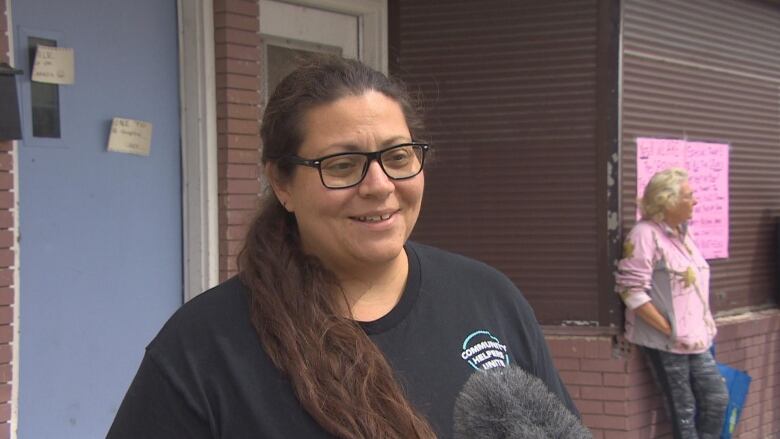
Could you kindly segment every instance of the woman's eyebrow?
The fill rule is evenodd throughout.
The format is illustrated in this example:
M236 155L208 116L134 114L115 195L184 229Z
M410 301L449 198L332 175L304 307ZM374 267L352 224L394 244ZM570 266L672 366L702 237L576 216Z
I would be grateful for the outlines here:
M330 151L341 152L362 152L364 148L357 144L350 141L343 142L338 142L328 145L323 151L330 153ZM410 136L398 135L387 139L380 143L380 149L392 146L399 144L411 142Z
M382 141L382 146L387 147L399 144L406 143L410 142L411 140L409 136L400 135L388 139L383 142Z
M328 146L325 150L327 152L336 150L336 152L356 152L361 150L361 147L354 143L348 142L338 142Z

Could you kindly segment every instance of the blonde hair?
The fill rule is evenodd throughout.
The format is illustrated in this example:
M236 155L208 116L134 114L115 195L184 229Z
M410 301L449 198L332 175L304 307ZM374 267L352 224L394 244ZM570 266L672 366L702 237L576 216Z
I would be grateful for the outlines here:
M683 168L668 168L653 175L645 187L643 196L640 200L640 207L643 219L660 221L664 220L664 211L668 208L674 206L679 202L680 188L682 184L688 180L688 174Z

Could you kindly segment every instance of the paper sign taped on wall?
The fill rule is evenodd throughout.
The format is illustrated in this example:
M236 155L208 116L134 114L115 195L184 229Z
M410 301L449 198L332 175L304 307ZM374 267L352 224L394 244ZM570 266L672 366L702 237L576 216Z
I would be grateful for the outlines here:
M637 138L637 196L640 197L647 183L656 172L672 167L681 167L687 169L690 184L699 203L694 207L693 217L690 222L693 238L706 259L729 258L729 144L699 142L677 139L651 138Z
M152 124L148 122L138 120L122 118L113 118L108 143L108 150L110 151L147 156L150 154L150 150L152 130Z
M58 84L73 84L75 80L74 65L74 50L70 48L53 47L40 45L37 47L32 74L32 81L45 83Z

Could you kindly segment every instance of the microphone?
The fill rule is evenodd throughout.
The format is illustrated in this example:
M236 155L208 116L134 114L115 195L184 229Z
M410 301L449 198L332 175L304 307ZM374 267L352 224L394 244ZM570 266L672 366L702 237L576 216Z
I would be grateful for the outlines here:
M580 423L579 419L566 408L557 396L551 393L544 382L515 365L503 368L499 367L484 371L477 371L468 379L456 400L454 411L454 439L592 439L592 433Z

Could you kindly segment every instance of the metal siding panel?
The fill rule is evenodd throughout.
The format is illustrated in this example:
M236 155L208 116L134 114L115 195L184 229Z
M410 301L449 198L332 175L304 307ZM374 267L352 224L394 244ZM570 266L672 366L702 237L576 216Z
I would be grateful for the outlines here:
M413 238L482 260L506 273L525 293L542 323L557 324L564 320L598 321L598 276L596 190L595 105L597 1L555 1L542 4L501 0L470 2L400 0L398 73L411 90L423 94L429 138L438 150L426 172L426 199Z
M622 204L623 226L626 231L634 222L636 187L636 137L672 137L730 143L730 255L728 259L710 261L712 268L711 295L715 312L776 302L777 281L774 267L777 252L774 241L774 223L780 210L780 61L780 7L749 1L646 1L630 0L625 2L624 19L622 173Z
M660 1L626 1L626 19L631 21L631 25L624 28L624 47L626 51L643 51L657 55L683 59L694 62L701 62L714 67L737 68L744 72L769 76L776 76L776 60L780 55L780 42L777 38L776 8L744 0L719 1L703 0L664 0Z

